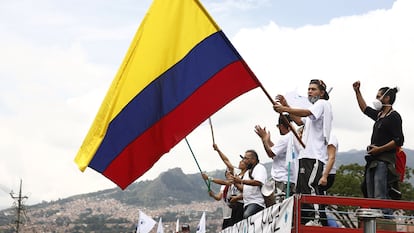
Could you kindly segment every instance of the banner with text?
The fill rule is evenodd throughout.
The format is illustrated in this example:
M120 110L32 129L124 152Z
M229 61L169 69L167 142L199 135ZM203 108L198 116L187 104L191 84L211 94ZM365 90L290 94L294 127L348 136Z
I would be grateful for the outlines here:
M293 213L293 206L294 200L292 196L282 203L273 205L254 215L237 223L233 227L229 227L221 231L220 233L234 233L257 232L264 232L262 233L270 232L287 233L291 233Z

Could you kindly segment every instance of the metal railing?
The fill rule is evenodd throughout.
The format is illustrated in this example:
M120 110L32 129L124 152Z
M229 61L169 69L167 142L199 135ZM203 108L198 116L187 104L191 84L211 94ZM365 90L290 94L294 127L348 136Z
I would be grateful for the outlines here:
M327 233L346 233L395 232L414 232L414 202L376 199L366 198L359 198L332 196L295 195L294 213L295 213L292 233L318 233L322 232ZM325 211L330 221L336 222L339 227L319 226L308 226L301 224L301 212L314 211L300 208L302 204L311 204L326 205L327 209L318 211ZM382 216L377 214L383 211L375 211L382 209L389 209L393 210L394 215L386 215ZM375 224L374 231L372 231L373 224Z

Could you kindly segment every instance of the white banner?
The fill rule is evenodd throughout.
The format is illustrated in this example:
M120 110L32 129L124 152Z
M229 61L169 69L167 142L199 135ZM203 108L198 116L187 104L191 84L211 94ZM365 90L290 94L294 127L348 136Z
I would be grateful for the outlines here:
M164 233L164 231L162 223L162 218L160 217L157 229L157 232L155 233Z
M151 231L151 230L154 226L156 222L155 220L154 220L150 217L141 211L139 211L139 218L137 228L137 233L147 233Z
M206 221L205 212L203 212L202 216L199 223L197 227L197 229L196 233L206 233Z
M274 205L267 208L260 212L259 212L252 216L237 223L233 226L225 229L220 232L223 233L237 233L256 232L267 233L271 232L286 233L291 233L293 213L293 205L294 201L293 196L285 199L283 203Z

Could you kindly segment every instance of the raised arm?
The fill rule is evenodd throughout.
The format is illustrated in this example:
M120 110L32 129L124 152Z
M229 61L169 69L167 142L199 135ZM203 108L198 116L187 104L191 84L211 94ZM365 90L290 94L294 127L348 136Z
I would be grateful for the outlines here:
M271 147L275 145L274 144L271 140L269 131L266 131L266 127L262 128L258 125L256 125L255 128L255 132L261 139L265 150L269 158L272 158L276 155L272 152Z
M217 151L220 157L225 164L229 172L234 173L234 168L235 168L231 163L227 156L222 153L222 151L218 148L217 144L213 144L213 147L215 151Z
M360 81L357 81L353 83L353 88L355 92L357 100L359 106L361 111L364 112L367 106L367 105L360 91Z

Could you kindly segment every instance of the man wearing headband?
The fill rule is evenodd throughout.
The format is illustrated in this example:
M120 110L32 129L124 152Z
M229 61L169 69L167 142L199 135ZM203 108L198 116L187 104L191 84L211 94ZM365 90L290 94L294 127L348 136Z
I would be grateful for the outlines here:
M299 167L296 186L296 193L303 194L319 195L319 190L318 185L322 176L325 158L327 154L327 146L332 126L332 108L328 101L329 95L326 89L326 85L322 80L314 79L310 81L308 88L308 99L312 104L308 109L290 107L285 99L281 94L276 97L280 100L273 107L275 111L281 114L285 112L289 113L292 120L298 125L304 125L302 140L306 146L299 153ZM301 223L308 225L320 225L319 218L318 204L302 204L302 209L313 209L316 211L302 211L301 216L302 216Z

